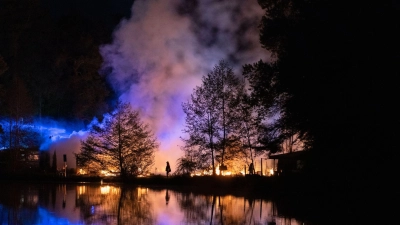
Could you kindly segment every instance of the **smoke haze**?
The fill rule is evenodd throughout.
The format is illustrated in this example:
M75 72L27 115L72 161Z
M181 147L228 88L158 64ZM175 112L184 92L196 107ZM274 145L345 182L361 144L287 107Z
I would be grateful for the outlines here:
M269 61L269 53L261 48L258 38L259 34L258 25L261 19L263 12L256 0L231 0L227 1L213 0L192 1L176 0L136 0L131 9L131 18L122 20L119 25L114 31L112 43L100 47L100 52L105 60L101 72L107 76L108 80L123 102L130 102L134 108L140 110L144 122L148 123L159 141L160 147L156 154L156 160L153 172L164 173L165 162L169 161L174 171L176 161L183 153L180 149L182 132L185 116L181 107L182 103L187 101L194 88L201 84L201 77L209 73L220 60L225 60L237 75L241 74L242 66L247 63L253 63L261 59ZM42 119L37 126L45 140L40 148L42 150L49 150L51 155L56 151L57 155L58 167L63 166L62 155L67 154L68 168L76 168L74 153L80 152L80 141L85 139L87 135L87 128L82 124L74 124Z
M105 62L103 66L103 73L107 74L113 88L120 96L120 100L131 103L133 107L140 110L145 121L149 123L160 143L160 150L156 154L155 170L163 173L166 161L170 161L173 168L176 160L182 153L179 148L182 144L179 137L183 135L182 130L184 126L184 115L181 104L187 100L196 85L200 85L202 76L207 74L221 60L226 60L238 75L241 74L241 66L247 63L253 63L261 59L268 60L268 53L260 47L258 39L258 25L263 13L256 0L244 1L240 0L220 1L210 0L194 1L174 0L152 1L138 0L133 4L131 18L122 20L113 35L113 42L107 45L102 46L100 50Z

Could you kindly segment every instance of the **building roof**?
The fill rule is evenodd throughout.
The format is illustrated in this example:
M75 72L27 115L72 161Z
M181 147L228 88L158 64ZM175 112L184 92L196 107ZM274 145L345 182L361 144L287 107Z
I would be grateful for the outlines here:
M309 151L301 150L302 151L298 151L287 153L283 153L271 155L270 154L269 159L302 159L306 157L308 155Z

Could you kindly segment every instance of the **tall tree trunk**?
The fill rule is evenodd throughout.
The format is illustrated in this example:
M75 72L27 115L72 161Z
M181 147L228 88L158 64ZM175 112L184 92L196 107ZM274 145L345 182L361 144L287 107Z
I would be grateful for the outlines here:
M124 179L126 177L125 170L123 167L122 149L121 136L121 123L119 115L118 117L118 150L119 164L121 176Z
M224 165L224 158L226 143L226 132L225 115L225 98L224 94L225 94L223 90L222 97L223 99L222 104L222 109L223 125L223 142L221 158L221 165ZM220 176L222 174L221 170L220 172Z
M215 177L216 173L214 161L214 154L213 137L213 132L211 120L211 112L208 113L209 129L210 146L212 158L212 162L213 174Z

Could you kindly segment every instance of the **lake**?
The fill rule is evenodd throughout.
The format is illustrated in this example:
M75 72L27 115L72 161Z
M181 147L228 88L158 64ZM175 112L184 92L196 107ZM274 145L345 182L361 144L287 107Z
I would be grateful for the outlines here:
M296 225L311 224L307 219L303 204L297 200L277 201L260 197L254 197L237 196L228 194L220 195L198 194L186 191L176 191L162 187L148 187L107 183L50 184L46 183L41 184L7 183L2 182L0 186L0 224L66 224L159 224L263 224L285 224Z

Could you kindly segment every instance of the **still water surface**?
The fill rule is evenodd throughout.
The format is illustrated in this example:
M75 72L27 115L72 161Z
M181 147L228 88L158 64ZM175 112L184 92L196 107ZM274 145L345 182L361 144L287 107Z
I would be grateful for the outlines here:
M280 213L273 201L260 198L249 198L230 195L206 195L174 191L163 188L156 188L132 186L124 186L116 184L18 184L8 184L0 183L0 225L11 224L58 224L62 225L79 224L155 224L161 225L174 224L288 224L295 225L307 223Z

